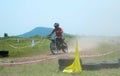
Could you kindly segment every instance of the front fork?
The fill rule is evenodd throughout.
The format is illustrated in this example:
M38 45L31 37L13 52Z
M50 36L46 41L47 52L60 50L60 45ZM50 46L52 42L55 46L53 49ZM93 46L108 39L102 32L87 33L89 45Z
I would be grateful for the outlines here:
M55 38L55 49L57 52L58 54L57 42Z

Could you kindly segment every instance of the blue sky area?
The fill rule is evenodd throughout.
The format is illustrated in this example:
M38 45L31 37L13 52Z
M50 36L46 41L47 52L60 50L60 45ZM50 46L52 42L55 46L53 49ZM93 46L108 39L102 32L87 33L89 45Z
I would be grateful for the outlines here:
M0 0L0 36L2 36L5 34L3 33L8 33L8 35L17 35L22 34L31 30L36 27L49 27L53 28L53 24L56 22L60 23L60 25L64 30L64 32L72 34L85 35L95 35L114 36L120 36L120 0Z

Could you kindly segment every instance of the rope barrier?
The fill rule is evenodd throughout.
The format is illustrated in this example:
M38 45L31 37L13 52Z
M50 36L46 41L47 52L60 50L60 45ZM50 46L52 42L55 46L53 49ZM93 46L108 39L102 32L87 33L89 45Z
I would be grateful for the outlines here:
M9 44L9 46L16 49L19 48L24 48L31 47L31 45L26 46L22 47L17 47L11 44ZM42 40L35 42L35 45L42 44L46 41L45 40L44 38L43 40ZM40 45L42 46L44 45Z
M101 54L91 55L86 55L80 56L83 58L87 58L96 57L100 57L104 56L109 55L115 52L116 51L112 51L105 53Z

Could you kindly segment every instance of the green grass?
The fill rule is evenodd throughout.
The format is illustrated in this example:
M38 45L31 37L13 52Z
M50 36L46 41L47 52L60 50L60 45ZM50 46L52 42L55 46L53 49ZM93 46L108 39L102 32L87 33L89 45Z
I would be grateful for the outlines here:
M35 38L18 38L19 39L19 43L17 43L17 38L7 38L3 39L4 38L0 39L0 44L1 42L0 47L0 49L3 50L9 50L10 53L10 57L16 57L25 56L34 55L38 54L36 55L41 54L48 53L49 51L49 47L50 41L47 39L43 37L39 37ZM35 43L35 45L33 48L31 45L31 41L34 39Z
M0 67L0 76L120 76L120 71L119 73L120 68L107 69L95 70L84 70L80 73L76 74L72 74L64 73L61 71L59 71L58 66L58 62L56 61L51 61L47 62L43 62L34 64L23 65L19 65L6 67Z
M11 57L15 57L28 56L40 55L43 54L50 53L50 47L49 49L50 43L50 39L49 41L46 37L36 36L35 37L27 38L12 37L4 38L0 38L0 50L9 50L10 54L9 56ZM69 43L70 37L69 36L65 36L67 43ZM32 40L34 40L35 44L35 45L33 48L31 44ZM19 39L19 43L17 43L17 39Z

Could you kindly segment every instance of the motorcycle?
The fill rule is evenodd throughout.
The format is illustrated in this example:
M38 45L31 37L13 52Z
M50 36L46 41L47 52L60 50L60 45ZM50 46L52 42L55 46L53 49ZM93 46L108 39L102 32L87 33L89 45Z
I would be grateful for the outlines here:
M50 48L51 52L53 55L58 54L58 53L61 49L64 53L68 53L68 47L67 43L66 43L64 38L60 38L62 39L60 41L59 38L54 37L50 36L48 36L48 39L51 40L50 44Z

